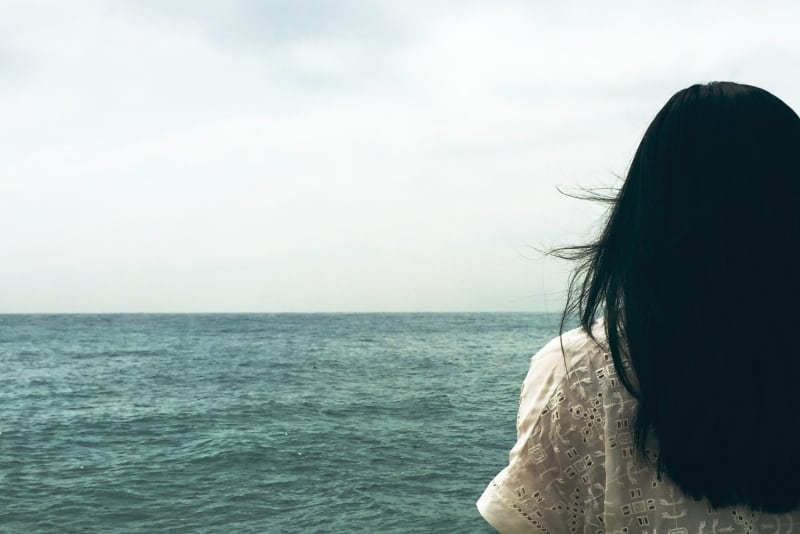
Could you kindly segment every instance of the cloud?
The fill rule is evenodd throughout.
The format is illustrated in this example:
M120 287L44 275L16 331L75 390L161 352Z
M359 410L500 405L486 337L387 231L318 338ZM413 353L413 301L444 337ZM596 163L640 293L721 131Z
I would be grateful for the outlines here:
M163 1L148 0L127 2L124 9L129 15L142 17L149 22L160 21L180 26L183 30L199 32L224 46L263 48L294 41L328 39L367 43L375 45L400 37L403 29L386 16L385 9L387 2L369 2L346 0L311 0L300 2L289 0L272 0L265 2L254 0L234 0L227 2L204 0L193 2L190 10L181 0Z
M555 186L609 184L612 171L622 175L647 124L672 93L694 82L727 79L762 85L797 108L797 73L783 67L798 58L790 25L800 9L787 3L780 15L733 2L723 13L713 3L643 4L548 4L524 2L204 2L180 2L81 3L11 2L0 26L8 82L0 86L0 111L6 124L0 135L0 223L11 231L0 236L8 260L0 267L0 284L9 310L94 309L176 310L543 309L554 304L543 296L562 292L565 280L562 264L524 260L526 246L580 241L590 234L603 208L560 196ZM755 24L772 30L755 34Z

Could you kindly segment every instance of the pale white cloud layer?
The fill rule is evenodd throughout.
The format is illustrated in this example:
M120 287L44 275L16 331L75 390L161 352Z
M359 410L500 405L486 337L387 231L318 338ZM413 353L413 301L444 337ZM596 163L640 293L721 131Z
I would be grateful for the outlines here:
M797 110L800 103L800 46L794 36L800 6L787 2L712 2L332 1L284 1L0 2L0 224L2 311L219 311L556 310L561 305L569 266L542 258L529 248L579 241L592 233L603 208L563 197L555 187L614 183L612 173L623 174L648 123L671 94L693 83L725 79L767 88Z

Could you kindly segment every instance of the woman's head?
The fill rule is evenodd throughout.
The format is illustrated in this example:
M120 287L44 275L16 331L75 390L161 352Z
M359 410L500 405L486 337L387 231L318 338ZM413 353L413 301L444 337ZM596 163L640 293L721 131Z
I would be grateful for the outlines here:
M613 202L605 228L595 243L559 250L558 255L581 261L570 285L570 297L565 314L577 312L586 330L599 311L604 317L614 364L627 389L640 401L635 435L642 457L647 432L653 430L660 445L658 467L693 497L707 497L715 507L741 503L767 510L786 510L800 503L800 462L790 447L800 405L792 389L800 371L795 329L800 320L798 262L800 255L800 117L782 101L762 88L729 82L695 84L672 95L648 127L632 161L624 183ZM622 368L622 351L629 356L638 387L634 387Z

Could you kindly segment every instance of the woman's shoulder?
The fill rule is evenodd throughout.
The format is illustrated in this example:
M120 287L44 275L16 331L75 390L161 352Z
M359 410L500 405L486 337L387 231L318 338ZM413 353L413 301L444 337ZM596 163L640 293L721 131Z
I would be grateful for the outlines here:
M568 331L554 338L533 356L521 392L521 403L534 412L543 410L554 398L571 397L575 395L582 397L593 393L590 389L603 387L596 378L601 378L609 362L609 358L604 343L605 338L603 322L596 321L592 325L591 334L580 327Z
M552 339L540 350L533 357L531 365L543 368L548 367L559 367L564 368L565 362L567 369L571 370L606 363L606 356L608 352L606 341L605 327L602 319L598 319L591 324L591 329L588 331L581 327L574 328Z

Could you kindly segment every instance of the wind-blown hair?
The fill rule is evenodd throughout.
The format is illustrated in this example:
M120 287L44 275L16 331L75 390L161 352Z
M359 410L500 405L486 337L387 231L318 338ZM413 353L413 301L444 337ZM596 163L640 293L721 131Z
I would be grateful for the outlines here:
M644 463L647 434L653 431L659 447L656 468L696 501L705 498L715 509L739 504L770 513L786 512L800 507L800 349L800 118L787 104L763 89L730 81L693 85L674 94L651 122L632 160L623 185L611 202L607 223L598 238L588 245L559 248L550 254L577 261L561 325L562 333L567 316L577 315L582 328L591 334L591 324L598 315L604 317L609 350L622 384L639 401L634 430L636 456ZM623 369L623 358L630 360L632 377Z

